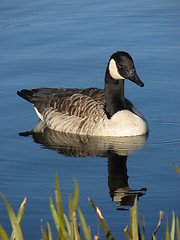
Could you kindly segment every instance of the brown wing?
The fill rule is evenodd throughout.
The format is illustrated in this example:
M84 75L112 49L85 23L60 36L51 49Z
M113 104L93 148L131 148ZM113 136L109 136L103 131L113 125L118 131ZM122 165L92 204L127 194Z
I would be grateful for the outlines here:
M99 111L98 114L100 118L104 113L104 109L103 111L105 101L104 94L104 90L96 88L79 89L63 88L56 89L44 88L38 88L40 89L23 90L17 94L33 104L37 109L42 116L51 108L60 113L65 114L71 116L73 115L82 118L91 116Z

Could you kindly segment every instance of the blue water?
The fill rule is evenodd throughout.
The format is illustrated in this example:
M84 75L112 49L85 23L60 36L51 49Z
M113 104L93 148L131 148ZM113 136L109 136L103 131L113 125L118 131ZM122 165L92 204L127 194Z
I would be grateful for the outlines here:
M69 193L74 191L73 176L77 179L80 190L79 206L92 230L93 235L97 234L98 224L97 218L87 199L91 197L101 210L115 239L124 239L123 229L129 224L130 206L117 204L112 192L120 188L130 188L139 192L139 199L138 204L140 223L145 215L146 234L149 239L158 222L159 211L163 210L171 223L172 209L178 216L180 212L180 178L174 168L173 162L180 166L180 91L180 4L178 0L170 1L114 1L69 1L58 0L6 1L2 0L0 8L0 40L1 44L0 55L0 72L1 76L0 87L0 124L1 128L0 143L0 190L6 197L16 213L20 204L26 195L27 199L24 217L21 225L24 239L41 239L40 219L43 219L44 225L49 222L56 237L56 233L49 206L49 195L54 196L54 178L57 171L59 179L65 212L68 214L68 201ZM125 94L145 116L149 125L150 133L146 142L133 151L118 152L121 147L113 143L110 149L103 143L81 148L80 144L72 145L64 144L57 149L48 144L44 144L43 139L37 141L32 136L26 137L19 136L19 133L31 130L36 124L38 119L31 105L17 96L16 91L26 88L47 87L75 87L79 88L94 87L103 88L106 65L111 54L119 49L129 52L133 57L138 75L145 84L143 89L130 82L126 82ZM10 235L11 231L10 222L2 199L0 199L0 223ZM160 238L165 236L165 217L157 236ZM84 148L89 151L82 154ZM128 157L118 157L122 155Z

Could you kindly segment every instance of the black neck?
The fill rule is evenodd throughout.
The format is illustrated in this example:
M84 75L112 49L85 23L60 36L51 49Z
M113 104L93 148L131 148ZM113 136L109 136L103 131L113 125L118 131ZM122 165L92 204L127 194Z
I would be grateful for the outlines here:
M109 73L109 72L108 68L106 71L105 78L105 98L106 102L105 106L105 110L108 118L110 118L118 111L120 111L124 109L127 109L127 106L126 101L124 95L124 80L116 80L111 77Z

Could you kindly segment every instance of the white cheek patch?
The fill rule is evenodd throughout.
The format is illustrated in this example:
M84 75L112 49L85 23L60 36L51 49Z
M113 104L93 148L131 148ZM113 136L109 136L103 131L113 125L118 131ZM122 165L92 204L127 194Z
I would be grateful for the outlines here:
M124 79L124 77L123 77L119 74L118 69L116 63L114 59L111 59L109 65L109 72L112 78L118 80L120 79Z

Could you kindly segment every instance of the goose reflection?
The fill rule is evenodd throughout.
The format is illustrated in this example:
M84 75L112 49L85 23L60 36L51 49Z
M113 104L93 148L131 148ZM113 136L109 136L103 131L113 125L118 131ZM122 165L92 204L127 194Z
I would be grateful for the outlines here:
M126 137L100 137L71 134L56 131L49 129L40 119L32 131L21 133L18 135L25 136L29 136L31 135L36 143L41 144L44 148L56 151L59 153L67 156L78 157L99 156L108 158L108 184L110 197L111 197L118 207L117 210L125 210L125 206L132 206L134 202L135 196L138 195L138 198L144 195L146 191L146 188L142 188L138 190L134 190L129 187L128 181L127 168L126 164L128 155L134 151L142 148L146 141L147 135L140 136Z

